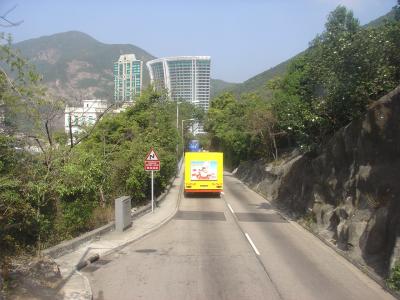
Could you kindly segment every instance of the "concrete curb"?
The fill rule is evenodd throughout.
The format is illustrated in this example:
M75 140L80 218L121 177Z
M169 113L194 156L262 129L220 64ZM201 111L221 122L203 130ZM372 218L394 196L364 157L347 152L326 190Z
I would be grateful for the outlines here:
M49 248L42 251L42 254L47 255L53 258L57 258L64 255L74 251L83 244L91 241L98 238L103 235L111 231L115 230L115 222L113 221L103 226L95 229L73 239L62 242L61 243ZM172 186L173 182L177 177L177 175L170 180L163 193L158 196L155 201L157 207L157 204L162 202L165 198L169 192ZM140 217L147 213L151 210L151 202L131 214L132 219ZM180 163L180 170L182 166L182 160Z
M294 220L288 216L283 212L272 202L266 198L266 196L255 190L247 184L235 176L235 178L241 182L248 188L259 195L267 201L275 210L280 216L289 222L294 222L301 227L306 230L342 257L357 268L375 282L383 288L383 289L394 297L400 300L400 293L392 290L388 288L385 281L381 278L369 270L363 265L358 262L352 258L345 252L339 249L334 245L308 227Z
M84 282L85 290L87 291L88 299L89 300L93 300L93 293L91 288L90 283L88 278L78 271L75 271L83 278Z
M42 254L47 255L53 258L57 258L75 250L80 246L85 243L90 241L115 229L115 225L114 221L113 221L101 227L86 233L71 240L65 241L57 245L42 251Z
M120 249L152 233L171 220L179 208L183 186L182 182L179 187L177 203L173 213L168 216L153 228L136 238L110 250L101 255L98 252L90 256L86 259L81 261L73 268L70 277L74 272L82 278L84 283L83 293L80 292L69 294L64 299L93 299L93 295L89 280L85 275L80 272L80 270L93 263L99 260L100 258ZM101 236L115 229L115 222L110 222L110 223L80 236L71 240L63 242L53 247L47 249L41 252L54 258L57 258L73 251L83 244ZM178 172L169 182L162 194L157 197L156 201L156 205L164 200L170 191L175 180L180 176ZM131 214L132 218L138 218L151 211L151 202ZM179 163L179 172L181 171L183 163L183 157Z
M140 236L119 246L104 253L101 257L104 257L122 249L127 246L138 241L156 231L163 226L169 222L174 217L177 212L179 208L182 196L183 186L183 181L180 187L179 191L177 203L175 209L171 215L170 215L166 218L159 224L155 227L151 229L147 232Z
M101 255L101 256L97 253L91 256L86 260L77 264L76 268L78 271L82 269L92 263L97 261L103 257L105 257L122 249L125 247L142 239L154 232L169 222L175 215L179 208L181 200L183 188L183 180L179 188L178 198L176 206L174 211L167 217L156 226L140 236L136 238L110 250ZM166 192L162 199L156 201L161 201L165 199L167 192ZM172 181L170 185L172 186L172 182L178 177L175 177ZM168 192L170 188L169 186ZM151 210L151 204L150 207Z

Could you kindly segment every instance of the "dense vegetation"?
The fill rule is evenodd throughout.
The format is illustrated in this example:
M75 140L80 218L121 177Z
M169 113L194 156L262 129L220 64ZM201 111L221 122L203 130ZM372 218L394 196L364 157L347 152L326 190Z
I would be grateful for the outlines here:
M360 27L358 20L344 7L340 6L329 15L324 32L315 38L310 44L310 48L291 62L285 75L268 81L265 87L271 95L265 97L255 94L236 96L229 94L221 95L213 100L208 116L207 128L210 133L213 147L228 152L231 164L236 165L240 160L277 157L275 145L281 150L290 146L298 146L304 149L318 149L337 130L364 113L368 105L390 91L400 83L400 38L399 5L394 8L396 19L383 21L379 26Z
M84 97L94 97L111 99L113 95L113 63L118 59L120 54L131 53L135 53L136 57L145 63L155 57L144 50L136 46L128 44L105 44L98 41L84 33L76 31L71 31L60 33L28 40L17 43L13 46L21 51L22 55L34 63L38 72L43 75L43 82L47 84L51 83L55 84L56 79L60 82L59 87L64 93L72 98L76 97L79 101ZM143 68L143 82L146 87L150 81L148 72L145 66ZM90 90L96 90L92 96Z
M217 79L211 79L210 86L210 98L212 98L226 90L229 90L238 84L235 83L232 83Z
M223 89L218 89L219 93L229 91L236 95L240 95L246 93L256 93L264 97L270 97L270 90L265 89L265 83L270 80L278 76L283 76L286 72L288 67L293 61L299 57L304 54L304 51L287 60L265 71L250 78L242 83L224 87ZM380 26L384 23L388 21L393 21L396 16L396 10L394 9L388 13L372 21L364 26L365 28L370 27L375 27ZM218 94L216 91L213 96L217 96Z
M161 171L155 173L155 194L160 194L175 173L177 165L177 144L182 149L181 141L176 126L176 103L169 101L165 94L156 92L151 88L145 91L135 105L118 114L107 114L92 127L87 128L70 142L66 133L54 131L51 123L64 105L47 96L46 91L41 85L40 76L12 48L3 34L0 49L0 58L3 64L0 74L0 92L2 103L6 110L6 131L0 132L0 267L6 269L8 258L18 253L39 251L62 240L70 238L110 221L113 216L113 203L115 198L124 195L130 195L134 206L143 203L149 199L150 189L149 173L143 170L143 160L150 147L154 147L158 153L161 160ZM180 105L180 120L198 117L202 114L190 104L184 103ZM25 116L24 127L14 117L21 114Z
M224 151L225 157L225 161L228 167L236 166L241 160L245 160L262 157L274 157L276 154L275 136L279 133L276 130L276 120L274 116L271 112L271 106L259 96L254 94L243 95L238 99L231 93L225 93L214 99L209 110L206 125L206 129L209 133L211 141L211 148Z

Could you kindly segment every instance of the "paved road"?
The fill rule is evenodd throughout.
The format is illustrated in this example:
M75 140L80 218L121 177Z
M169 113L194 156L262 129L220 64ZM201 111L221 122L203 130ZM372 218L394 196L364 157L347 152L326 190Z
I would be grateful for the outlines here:
M172 220L154 233L89 267L84 269L90 280L95 299L244 299L361 299L365 300L394 299L375 283L321 242L296 224L286 221L270 208L265 200L231 176L225 176L225 195L221 198L183 198L178 212Z

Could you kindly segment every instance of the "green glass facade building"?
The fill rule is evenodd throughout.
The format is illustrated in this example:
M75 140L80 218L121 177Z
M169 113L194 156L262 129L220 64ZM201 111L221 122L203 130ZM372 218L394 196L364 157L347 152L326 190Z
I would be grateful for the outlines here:
M140 96L142 88L143 61L137 60L134 54L127 54L120 56L118 61L114 63L114 98L115 102L134 102L136 98Z

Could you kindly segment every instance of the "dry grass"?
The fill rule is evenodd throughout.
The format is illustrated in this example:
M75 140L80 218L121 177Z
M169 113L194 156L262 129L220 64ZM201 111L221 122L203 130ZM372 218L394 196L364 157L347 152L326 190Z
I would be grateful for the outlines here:
M89 223L90 224L90 228L97 228L110 222L114 220L114 208L110 206L105 206L107 207L96 207L93 211L91 219Z

